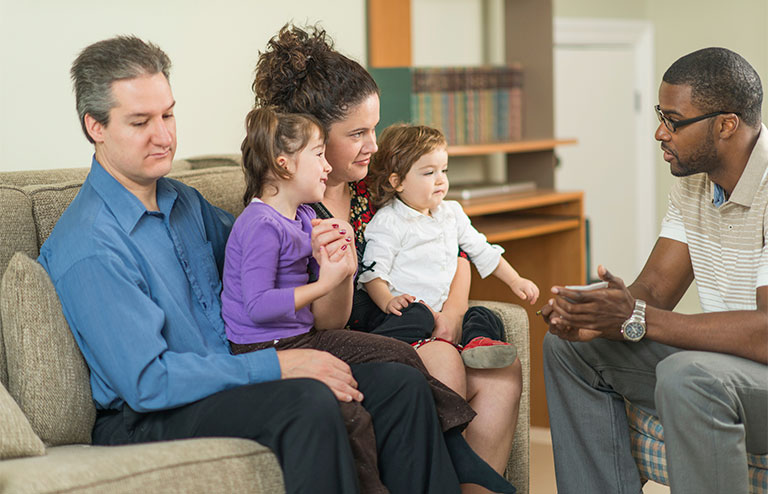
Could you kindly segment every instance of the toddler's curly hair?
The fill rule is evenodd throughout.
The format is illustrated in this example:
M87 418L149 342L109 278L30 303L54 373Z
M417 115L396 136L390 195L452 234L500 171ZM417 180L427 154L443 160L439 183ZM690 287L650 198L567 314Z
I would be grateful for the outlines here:
M396 197L397 192L390 182L391 175L396 174L398 182L402 182L414 163L423 156L439 148L443 148L447 145L445 137L440 130L428 126L408 124L395 124L388 127L381 133L378 143L378 151L372 156L368 175L366 179L374 206L380 207L386 204Z

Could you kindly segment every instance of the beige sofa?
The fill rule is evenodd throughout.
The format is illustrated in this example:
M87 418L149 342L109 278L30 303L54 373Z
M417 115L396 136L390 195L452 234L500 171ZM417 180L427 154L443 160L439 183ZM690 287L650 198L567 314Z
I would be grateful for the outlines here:
M75 196L88 171L85 167L68 169L0 173L0 318L0 493L43 492L127 492L244 492L275 493L284 492L281 470L273 454L258 443L242 439L195 439L116 447L90 446L90 433L95 415L88 379L88 370L61 313L60 305L46 273L34 259L62 212ZM210 202L236 215L242 210L243 175L232 155L176 161L171 176L198 189ZM528 493L529 455L528 322L524 309L510 304L482 302L502 316L509 341L516 343L523 366L525 383L515 441L507 475L521 493Z

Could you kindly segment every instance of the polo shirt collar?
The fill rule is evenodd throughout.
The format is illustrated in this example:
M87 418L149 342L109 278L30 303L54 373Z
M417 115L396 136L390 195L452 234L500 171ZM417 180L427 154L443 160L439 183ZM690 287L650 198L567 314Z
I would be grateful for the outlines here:
M768 165L768 131L765 125L761 123L761 130L758 138L743 172L736 185L728 201L748 207L750 207L760 187Z
M87 180L104 202L116 219L121 228L128 233L132 231L143 216L149 212L139 199L107 172L97 160L94 155L90 172ZM176 190L169 184L167 179L161 178L157 184L157 199L160 212L167 216L170 212L177 196Z

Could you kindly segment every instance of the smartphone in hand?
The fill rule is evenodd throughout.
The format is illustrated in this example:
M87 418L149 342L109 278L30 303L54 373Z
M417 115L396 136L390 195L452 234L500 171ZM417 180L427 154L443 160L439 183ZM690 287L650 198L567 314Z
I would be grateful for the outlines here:
M570 290L579 291L592 291L607 288L608 286L608 281L601 281L593 283L586 285L567 285L563 288ZM563 297L568 301L572 303L576 303L576 301L571 299L567 297Z
M580 291L589 291L601 289L608 287L608 281L600 281L591 284L585 285L566 285L564 288L571 290Z

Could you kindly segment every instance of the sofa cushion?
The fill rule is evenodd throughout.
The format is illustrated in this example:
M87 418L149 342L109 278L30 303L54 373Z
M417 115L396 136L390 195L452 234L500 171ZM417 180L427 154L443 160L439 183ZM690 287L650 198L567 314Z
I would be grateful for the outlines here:
M26 170L18 171L0 172L0 184L12 185L20 187L37 184L48 184L78 181L83 182L91 167L79 167L77 168L63 168L36 170Z
M198 190L211 204L227 211L237 217L245 207L242 198L245 188L244 175L240 167L228 166L199 169L170 174L169 177L180 181Z
M0 231L0 278L4 272L7 265L14 253L20 251L36 258L38 249L36 231L31 208L31 202L20 188L11 186L0 185ZM7 372L5 358L5 353L2 335L2 325L0 321L0 382L7 387Z
M190 165L190 169L202 169L215 167L228 166L240 167L242 162L242 155L239 153L235 154L227 154L203 155L187 158Z
M108 492L112 494L146 492L179 493L246 492L270 494L284 492L282 472L274 454L262 445L246 439L205 438L122 446L88 446L74 445L49 448L46 456L0 462L0 489L4 488L9 492L34 492L101 493Z
M10 395L4 386L0 385L0 460L30 456L37 456L45 453L45 448L41 440L34 432L27 419L17 404Z
M469 300L469 306L481 305L493 311L502 321L505 331L504 340L515 345L522 368L523 383L529 383L530 375L530 359L529 320L526 310L521 306L502 302L482 300ZM519 492L528 492L529 488L528 484L529 480L530 416L528 412L530 404L530 393L523 391L519 406L519 416L516 427L512 449L507 463L506 476L515 486Z
M9 391L24 412L38 436L48 445L79 443L90 443L95 414L90 388L88 369L63 316L59 300L49 277L40 264L19 252L11 260L0 284L0 304L8 370Z
M82 185L81 181L52 184L38 185L31 185L23 188L31 200L32 204L35 225L37 231L38 251L50 234L61 215L67 208L79 191Z

